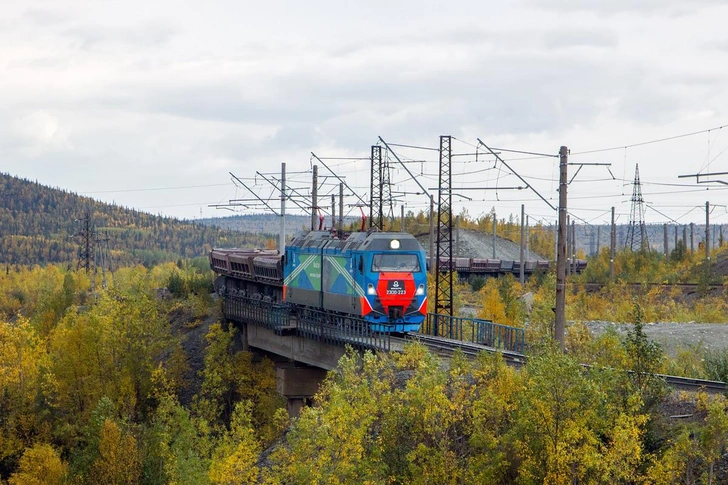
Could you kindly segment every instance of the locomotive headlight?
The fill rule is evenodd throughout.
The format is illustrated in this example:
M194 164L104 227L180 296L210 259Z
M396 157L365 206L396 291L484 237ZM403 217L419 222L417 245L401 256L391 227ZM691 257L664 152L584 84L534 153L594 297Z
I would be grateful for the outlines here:
M400 248L400 241L396 239L394 239L390 241L390 248L396 250Z
M420 284L417 289L416 291L416 295L424 295L425 291L425 287L424 284Z
M369 283L367 287L367 294L370 295L376 295L376 290L373 284L371 283Z

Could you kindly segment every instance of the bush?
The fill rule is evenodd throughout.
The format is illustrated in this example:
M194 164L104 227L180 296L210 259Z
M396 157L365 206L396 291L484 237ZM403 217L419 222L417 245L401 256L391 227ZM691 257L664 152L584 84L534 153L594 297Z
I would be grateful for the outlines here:
M724 349L718 350L712 350L707 352L705 356L704 365L706 373L709 379L725 382L728 382L728 349Z
M173 271L169 276L167 284L167 287L174 296L179 298L187 295L188 291L186 287L185 281L179 273L178 271Z

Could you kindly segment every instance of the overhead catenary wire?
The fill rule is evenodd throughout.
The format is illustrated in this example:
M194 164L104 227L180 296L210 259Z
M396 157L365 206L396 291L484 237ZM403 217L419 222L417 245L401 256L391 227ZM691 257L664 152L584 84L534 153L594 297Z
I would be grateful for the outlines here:
M597 153L609 151L625 149L652 144L664 142L687 137L722 129L728 126L728 124L716 127L672 136L647 141L636 143L605 148L587 150L578 152L572 152L571 155L579 155Z

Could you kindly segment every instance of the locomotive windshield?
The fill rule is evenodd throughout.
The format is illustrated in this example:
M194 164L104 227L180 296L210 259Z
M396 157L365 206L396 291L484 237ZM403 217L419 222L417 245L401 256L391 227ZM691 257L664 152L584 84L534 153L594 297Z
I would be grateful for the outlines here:
M374 254L372 264L372 272L419 272L420 270L419 258L414 254L388 254Z

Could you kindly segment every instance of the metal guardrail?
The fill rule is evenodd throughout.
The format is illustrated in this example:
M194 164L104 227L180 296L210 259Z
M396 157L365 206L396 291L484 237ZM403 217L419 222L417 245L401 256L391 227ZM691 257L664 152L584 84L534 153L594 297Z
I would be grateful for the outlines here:
M288 305L269 302L263 300L234 295L226 295L224 299L223 312L226 318L233 320L243 321L264 327L275 332L280 335L283 328L290 326L290 309Z
M525 333L524 329L494 323L486 320L460 317L438 314L428 314L426 320L420 330L421 334L448 338L461 341L475 343L491 347L521 353L525 350Z
M297 332L299 336L319 341L333 345L343 346L348 345L360 350L371 349L385 351L389 351L391 347L390 335L372 331L369 322L363 319L330 314L322 311L307 310L297 315Z
M389 351L391 347L390 335L372 331L368 322L360 318L340 316L321 311L307 310L296 315L292 307L287 304L274 303L248 297L227 294L223 301L223 313L226 318L260 326L282 335L284 330L293 330L298 336L326 343L332 345L342 346L349 345L358 350L370 349L384 351Z

